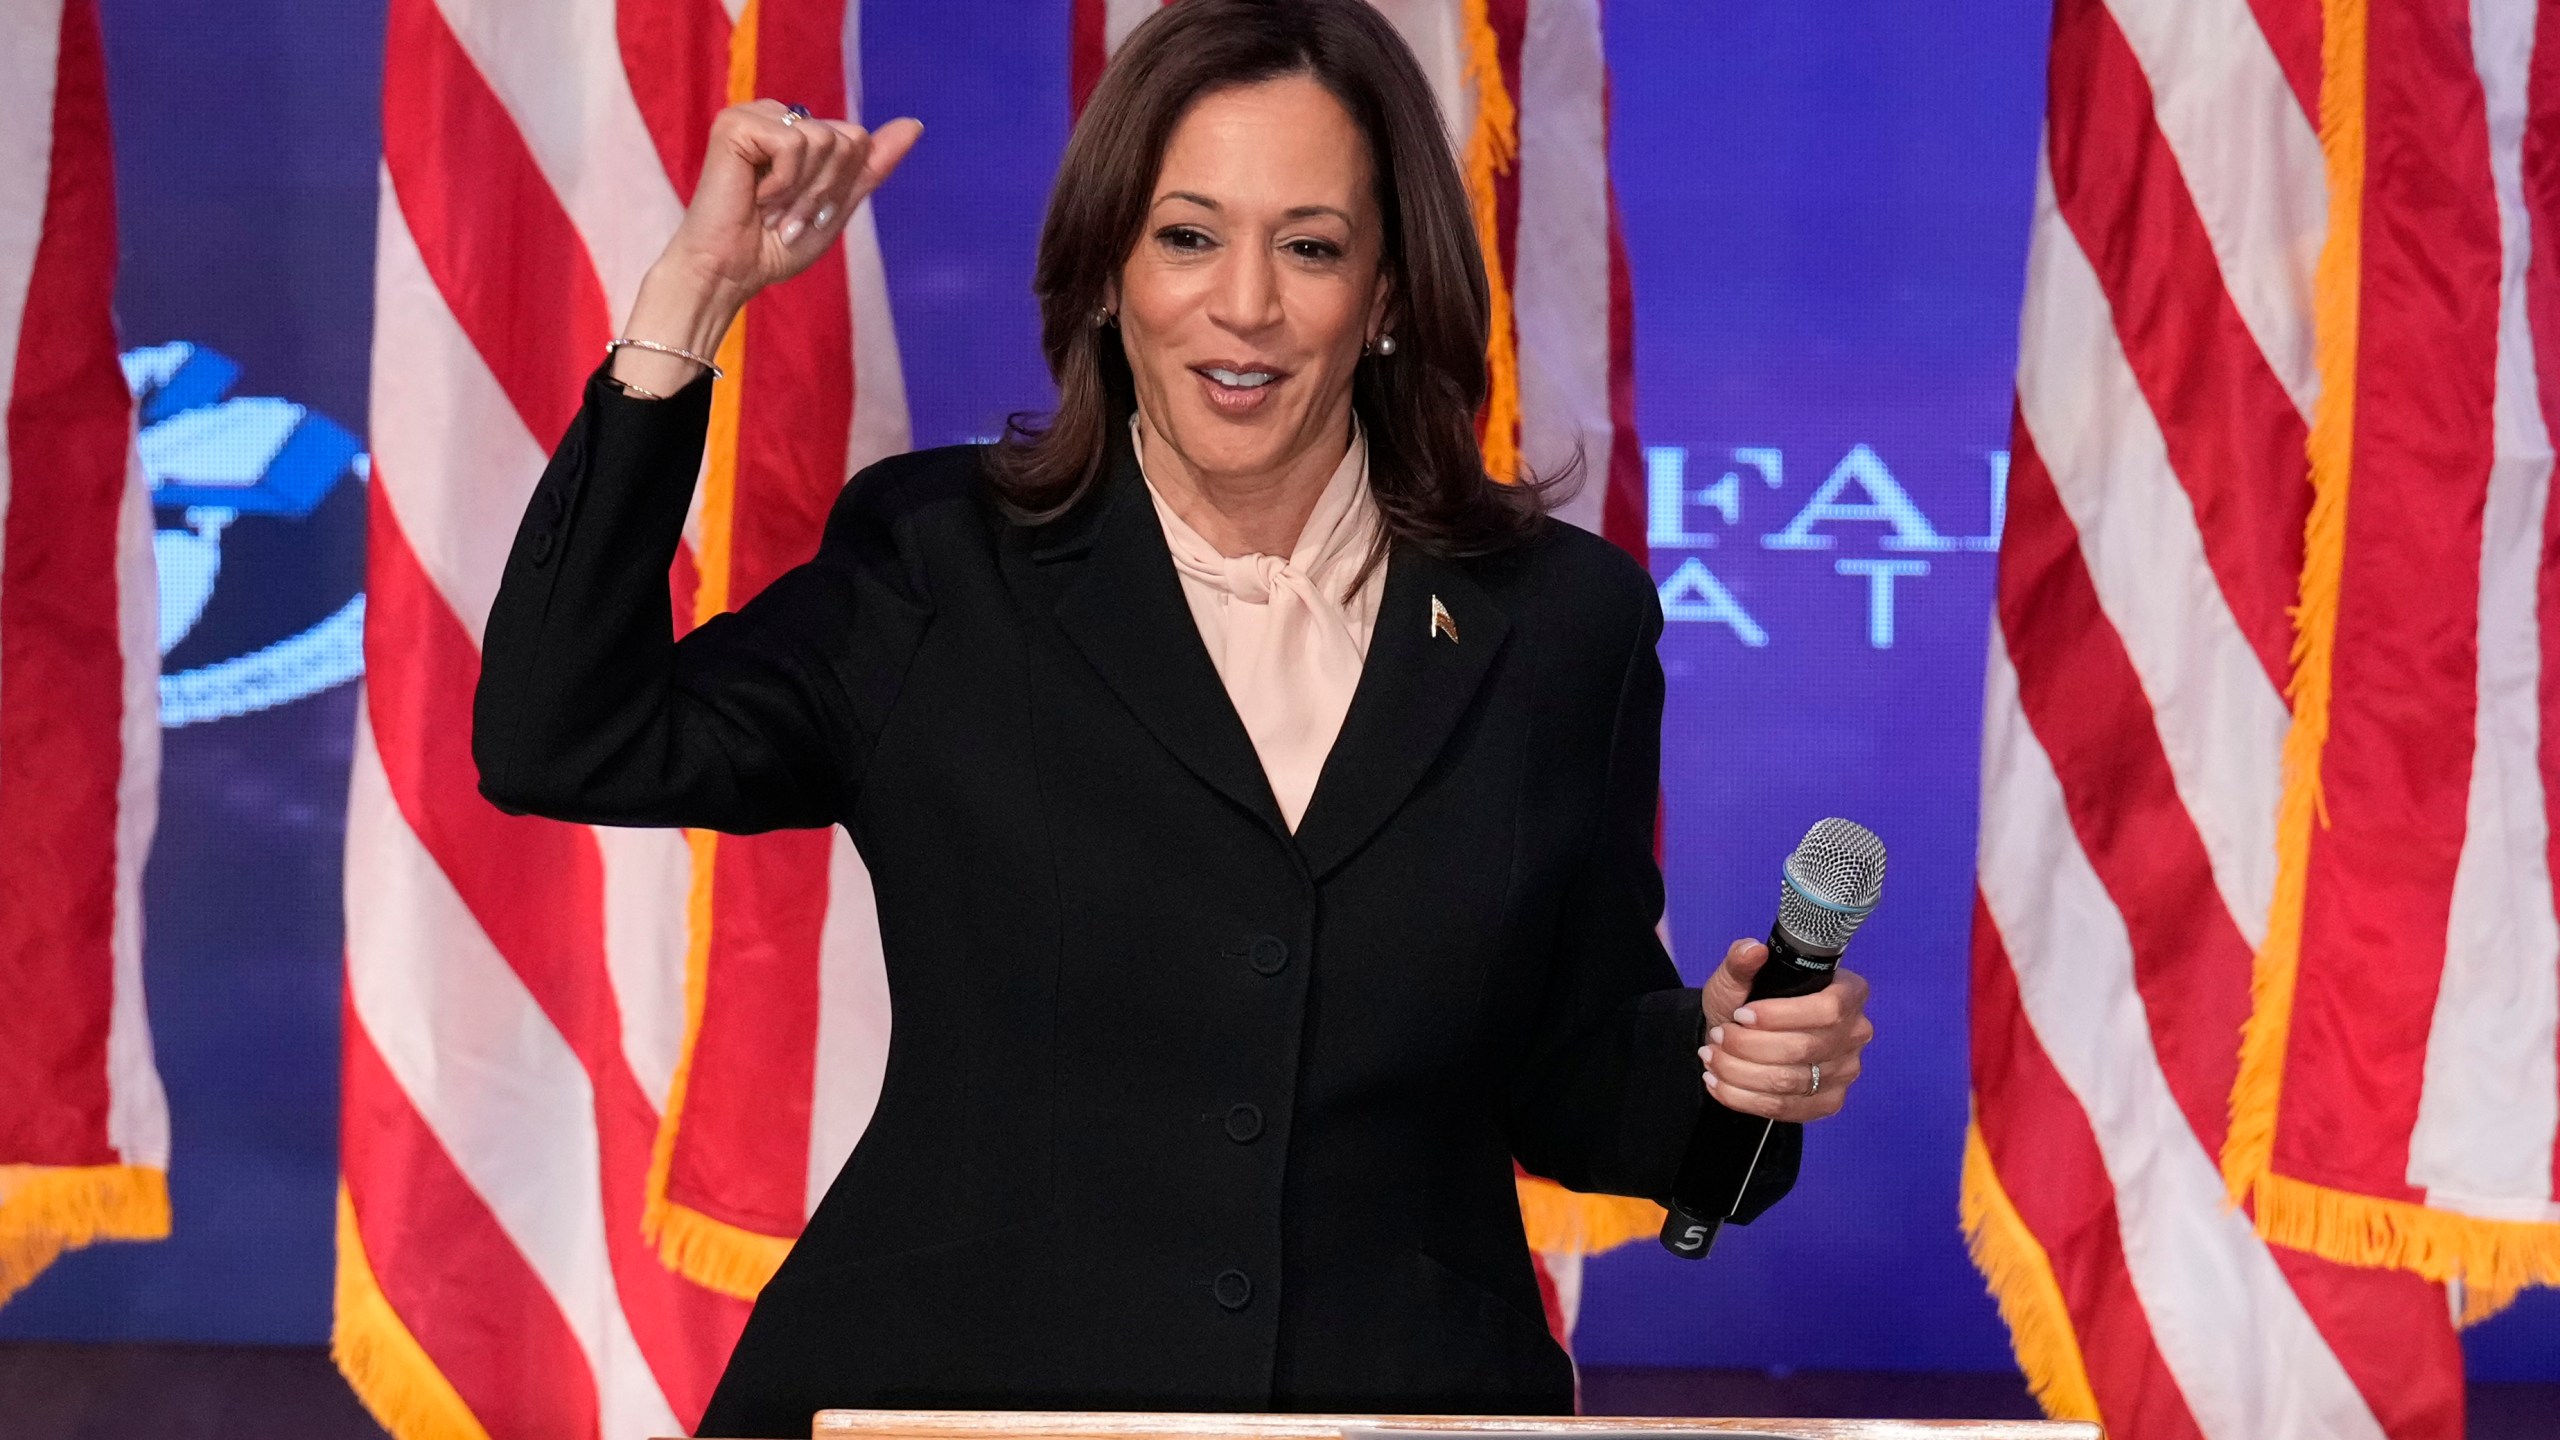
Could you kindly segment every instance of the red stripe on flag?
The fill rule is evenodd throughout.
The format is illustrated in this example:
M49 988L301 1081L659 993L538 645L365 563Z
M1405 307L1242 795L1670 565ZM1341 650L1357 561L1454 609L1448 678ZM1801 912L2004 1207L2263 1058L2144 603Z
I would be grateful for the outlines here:
M2207 559L2236 620L2280 693L2290 677L2291 616L2303 562L2303 527L2309 500L2306 426L2227 294L2208 236L2153 112L2151 91L2133 51L2101 0L2056 0L2050 86L2074 101L2053 107L2048 130L2051 167L2060 210L2087 255L2107 296L2116 332L2162 432L2174 471L2194 506Z
M690 542L680 542L670 565L669 585L674 634L680 639L693 628L701 576L694 549Z
M1644 564L1649 560L1645 463L1635 417L1632 283L1613 181L1608 196L1609 303L1609 401L1612 429L1604 479L1601 533Z
M1079 118L1108 61L1106 0L1072 0L1069 70L1070 90L1070 119Z
M556 444L576 411L584 378L598 362L613 325L599 280L582 238L533 158L508 112L475 67L432 0L390 0L383 122L384 159L398 203L442 298L539 444Z
M111 1008L125 677L117 556L131 433L130 396L119 368L111 312L117 254L112 166L97 19L90 0L73 0L62 11L44 219L30 275L5 433L12 483L0 568L0 975L8 979L8 1003L0 1009L0 1156L20 1164L110 1165L107 1041Z
M647 131L679 200L689 203L703 167L711 121L726 105L732 22L719 0L616 0L616 30L622 64Z
M2349 488L2329 735L2320 760L2328 823L2312 833L2298 985L2290 1019L2274 1165L2276 1172L2359 1194L2419 1200L2406 1178L2444 952L2453 880L2465 836L2475 727L2481 517L2489 478L2502 249L2464 0L2428 0L2428 4L2376 7L2371 15L2360 328L2366 361L2357 368L2354 476Z
M816 1057L821 932L829 900L828 831L789 831L723 838L716 851L712 933L702 1012L667 1190L670 1200L729 1224L766 1235L795 1238L805 1221Z
M2256 21L2312 128L2317 131L2325 22L2320 0L2248 0Z
M2249 1014L2253 956L2216 888L2208 855L2179 794L2144 691L2127 652L2102 610L2072 523L2022 421L2014 427L2007 525L1998 581L1998 618L2018 676L2021 705L2055 768L2078 841L2127 927L2154 1052L2187 1123L2210 1153L2219 1153L2237 1058L2236 1037Z
M680 1419L698 1417L746 1315L744 1305L694 1285L665 1268L641 1236L641 1211L658 1118L636 1081L621 1048L621 1023L602 948L602 861L586 828L500 812L478 794L469 750L471 697L479 662L469 638L416 560L378 479L370 494L366 699L392 793L403 816L487 934L582 1063L593 1084L607 1243L617 1288L639 1345Z
M782 572L811 557L847 473L846 449L853 410L852 330L848 271L841 262L813 266L756 298L747 321L745 372L729 573L730 603L743 604ZM806 95L820 117L843 120L847 89L841 41L843 0L764 8L758 21L756 74L771 93Z
M670 1200L765 1235L796 1236L805 1214L821 937L828 901L830 836L813 831L725 839L718 848L703 1012L668 1187ZM748 319L730 564L732 602L742 603L814 551L844 479L854 384L849 285L842 265L819 265L758 298ZM757 74L773 92L840 98L820 115L842 119L842 0L764 12L757 30Z
M2271 1244L2269 1250L2326 1343L2341 1364L2390 1440L2464 1440L2464 1358L2445 1289L2407 1271L2351 1267Z
M344 1176L368 1262L387 1302L494 1440L547 1440L598 1435L597 1386L586 1356L553 1297L450 1158L379 1056L351 1005L344 1014L342 1119Z
M2124 1255L2113 1184L2086 1115L2047 1055L2023 1011L2012 962L1987 906L1977 892L1973 934L1971 1035L1978 1124L2002 1186L2022 1220L2046 1252L2095 1396L2110 1433L2147 1440L2201 1440L2201 1431L2153 1336Z
M2523 202L2533 238L2526 277L2526 302L2537 370L2540 406L2549 432L2560 437L2560 7L2539 7L2528 84L2528 116L2523 139ZM2539 696L2543 723L2538 754L2549 836L2547 863L2560 876L2560 562L2560 503L2546 503L2537 607L2540 643ZM2551 1193L2560 1196L2560 1146L2555 1146Z

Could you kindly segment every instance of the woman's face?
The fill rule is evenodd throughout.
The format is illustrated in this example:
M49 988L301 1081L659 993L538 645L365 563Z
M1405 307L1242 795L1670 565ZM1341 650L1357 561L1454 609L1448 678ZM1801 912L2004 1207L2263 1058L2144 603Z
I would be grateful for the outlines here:
M1347 440L1353 371L1385 316L1388 294L1371 159L1361 133L1341 104L1314 78L1298 75L1214 92L1196 101L1171 134L1142 237L1122 268L1115 301L1139 406L1154 435L1172 447L1195 477L1277 482L1305 470L1328 475Z

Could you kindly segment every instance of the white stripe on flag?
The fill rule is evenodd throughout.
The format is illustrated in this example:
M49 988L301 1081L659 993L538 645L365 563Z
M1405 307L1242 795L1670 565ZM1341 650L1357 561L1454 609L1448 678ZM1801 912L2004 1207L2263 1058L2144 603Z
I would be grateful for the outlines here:
M848 475L878 460L909 450L913 442L896 329L890 307L873 203L867 198L847 221L840 243L848 277L853 343L853 404L847 450ZM859 4L848 4L843 31L844 72L847 79L847 114L864 121Z
M2020 413L2074 526L2105 617L2121 637L2149 701L2180 798L2195 822L2230 917L2253 948L2264 934L2275 874L2275 818L2281 786L2281 750L2290 715L2240 630L2209 567L2193 506L2172 468L2164 439L2121 346L2101 284L2057 206L2049 164L2041 156L2018 377Z
M348 853L362 859L346 876L347 980L351 1010L395 1081L559 1308L594 1372L605 1436L673 1435L681 1431L618 1305L607 1250L592 1088L582 1065L399 814L368 722L360 710L349 796Z
M2152 87L2154 112L2208 235L2226 290L2273 372L2306 418L2318 389L2311 320L2312 273L2326 233L2326 167L2318 137L2246 0L2110 0L2109 7Z
M2560 1221L2551 1199L2555 1131L2560 1129L2560 944L2548 856L2549 830L2539 751L2543 738L2537 584L2553 461L2552 440L2542 408L2523 278L2535 239L2523 195L2523 149L2536 14L2534 0L2472 0L2472 39L2487 115L2490 169L2501 214L2503 275L2493 418L2494 456L2484 507L2478 626L2478 708L2465 840L2453 884L2445 959L2431 1030L2407 1178L2434 1206L2497 1220Z
M692 854L682 830L591 826L602 865L604 955L621 1022L621 1049L653 1111L663 1114L682 1046L687 1014L685 993L689 942L687 903L692 881Z
M1465 79L1466 47L1460 6L1447 0L1373 0L1374 7L1387 17L1407 43L1431 87L1456 150L1462 154L1475 114L1471 92Z
M547 457L446 305L417 248L385 172L378 229L375 325L377 335L400 337L396 395L386 390L373 415L373 483L379 485L420 563L477 646L521 515L545 466Z
M149 485L128 434L124 490L117 536L119 630L124 666L113 913L111 933L112 982L107 1051L109 1090L108 1140L123 1163L165 1170L169 1160L170 1122L165 1092L157 1070L144 990L142 878L156 828L160 766L158 604Z
M1555 473L1580 454L1582 482L1558 516L1597 534L1605 511L1611 446L1609 184L1604 98L1605 74L1597 0L1530 0L1521 55L1521 120L1515 294L1524 459L1534 473Z
M609 324L627 316L643 277L677 227L683 209L647 128L620 57L615 0L435 0L465 50L497 95L581 237L604 289Z
M49 186L62 5L56 0L25 19L0 28L0 423L13 389L26 300L42 232ZM0 538L4 538L12 486L8 445L0 442Z
M1106 55L1113 54L1134 30L1161 7L1163 0L1105 0L1104 45Z
M806 1189L806 1210L812 1215L869 1123L880 1095L893 1024L874 896L869 875L846 832L840 826L830 835L829 900L820 938L819 1009L817 1017Z
M848 473L913 447L897 334L889 302L872 201L865 199L847 223L841 243L848 271L852 314L854 399L848 443Z
M2052 763L2025 719L2004 637L1995 632L1990 648L1985 707L1980 885L2015 969L2022 1008L2043 1049L2087 1116L2112 1185L2126 1267L2159 1349L2207 1440L2262 1440L2278 1436L2318 1436L2325 1440L2384 1440L2380 1426L2245 1215L2225 1203L2223 1180L2175 1101L2152 1044L2124 921L2079 846Z

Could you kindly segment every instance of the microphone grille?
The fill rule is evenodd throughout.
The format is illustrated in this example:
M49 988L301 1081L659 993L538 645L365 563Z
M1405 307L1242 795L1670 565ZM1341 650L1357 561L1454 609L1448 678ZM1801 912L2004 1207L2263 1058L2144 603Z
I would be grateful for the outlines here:
M1853 821L1830 817L1813 826L1786 861L1778 923L1792 939L1811 950L1833 953L1841 951L1880 898L1886 858L1885 846L1874 833Z

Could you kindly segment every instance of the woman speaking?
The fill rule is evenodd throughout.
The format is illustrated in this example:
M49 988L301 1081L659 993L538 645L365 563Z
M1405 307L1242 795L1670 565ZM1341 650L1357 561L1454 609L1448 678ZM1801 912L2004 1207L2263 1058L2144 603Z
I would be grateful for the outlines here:
M703 1423L705 1434L802 1435L821 1406L1553 1413L1573 1408L1571 1366L1547 1334L1514 1194L1513 1161L1575 1189L1669 1199L1690 1146L1724 1144L1710 1106L1797 1123L1837 1111L1870 1032L1856 975L1803 998L1743 1003L1763 949L1737 942L1703 991L1683 988L1656 934L1663 888L1652 854L1663 687L1655 590L1621 551L1542 514L1540 487L1489 480L1476 445L1489 295L1460 181L1424 76L1392 28L1359 0L1183 0L1129 38L1072 135L1046 215L1035 280L1057 410L999 443L901 455L852 479L812 560L677 642L665 583L704 446L717 343L750 295L809 266L920 134L909 120L868 133L766 100L721 114L696 195L532 498L488 623L473 739L485 793L502 806L575 821L739 831L846 825L873 875L896 1026L875 1118L750 1319ZM1757 1213L1791 1184L1800 1132L1785 1124L1743 1213Z

